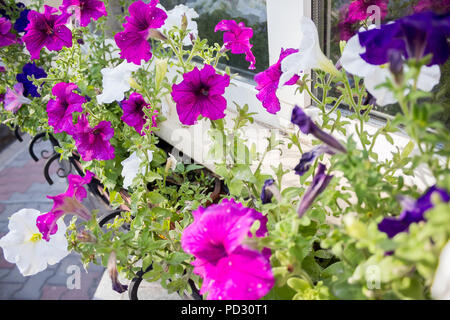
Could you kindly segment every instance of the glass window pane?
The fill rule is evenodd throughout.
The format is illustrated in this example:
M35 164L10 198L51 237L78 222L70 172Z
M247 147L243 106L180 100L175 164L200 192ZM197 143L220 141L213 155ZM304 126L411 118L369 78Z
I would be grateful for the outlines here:
M179 4L184 4L196 10L200 17L196 19L198 25L199 37L203 39L208 39L208 44L218 43L223 45L223 32L214 33L214 29L217 23L225 19L232 19L238 22L244 22L246 26L253 28L253 36L249 43L253 44L252 51L255 56L256 60L255 70L248 70L249 63L245 59L245 54L234 55L230 53L228 54L229 60L222 59L220 63L224 63L231 68L232 72L238 73L246 78L253 79L254 75L259 72L268 68L269 64L267 27L267 17L265 0L161 0L160 2L168 11Z
M340 56L339 44L340 40L347 40L356 33L360 26L357 24L348 24L344 23L347 16L347 8L353 0L313 0L312 11L312 16L318 27L322 48L327 55L336 63ZM438 118L450 128L450 59L445 65L441 66L441 81L433 90L438 98L438 101L444 106L445 112ZM386 17L380 22L383 24L414 13L416 5L419 1L403 0L390 0L388 6L388 11ZM394 104L382 107L376 106L373 110L389 115L393 115L400 111L398 104ZM432 10L439 10L439 6L437 6ZM416 8L416 11L420 9Z

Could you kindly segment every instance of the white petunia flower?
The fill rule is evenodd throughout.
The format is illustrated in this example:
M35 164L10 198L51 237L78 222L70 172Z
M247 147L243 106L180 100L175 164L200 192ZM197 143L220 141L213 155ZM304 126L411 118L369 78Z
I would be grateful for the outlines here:
M177 164L177 160L170 152L169 154L169 158L168 156L165 168L166 173L167 172L169 168L173 171L176 169Z
M122 101L125 97L124 93L130 89L130 80L132 72L137 71L140 67L140 66L124 61L115 68L105 68L101 70L103 77L103 90L102 94L98 95L97 98L98 103L102 104L105 103L111 103L115 101Z
M392 81L394 80L393 76L388 67L388 65L373 65L366 62L360 55L365 52L365 48L360 45L358 33L348 40L343 52L341 62L344 69L348 72L364 79L364 83L367 90L370 94L376 98L376 102L379 106L383 106L397 102L397 101L392 92L387 87L377 87L389 79ZM435 65L429 67L424 65L421 69L418 79L417 87L424 91L431 91L434 86L439 83L440 75L440 71L439 66ZM404 71L408 72L408 67L404 64ZM413 80L411 79L411 85ZM363 28L360 32L364 30Z
M143 174L143 168L140 167L141 163L147 159L142 159L138 157L136 152L133 152L129 157L121 162L123 167L121 175L124 179L123 186L124 188L128 188L132 183L135 177L139 174ZM147 152L149 162L153 161L153 151L149 151Z
M437 268L434 279L431 289L431 294L434 299L443 300L450 300L450 242L448 242L443 249L440 255L438 268Z
M198 36L198 30L197 23L192 20L199 17L197 12L193 9L185 5L181 4L176 6L171 10L167 11L167 18L164 24L160 29L160 31L167 35L169 30L176 26L181 29L182 21L182 16L186 14L187 22L187 30L197 38ZM191 44L189 36L186 36L183 40L183 45L187 46ZM158 5L161 9L166 10L160 5Z
M279 82L279 88L283 85L295 75L297 75L306 70L311 69L320 69L334 75L339 75L339 72L330 59L325 56L321 49L317 29L314 23L310 18L302 17L301 22L302 37L298 47L299 51L288 56L281 62L282 75Z
M8 227L10 232L0 239L0 245L3 249L5 259L11 263L15 263L23 276L28 276L33 275L46 269L48 265L54 265L60 261L69 254L67 247L68 244L65 236L66 226L61 218L57 223L58 229L48 242L44 240L36 225L36 219L42 213L37 210L33 209L22 209L10 216Z

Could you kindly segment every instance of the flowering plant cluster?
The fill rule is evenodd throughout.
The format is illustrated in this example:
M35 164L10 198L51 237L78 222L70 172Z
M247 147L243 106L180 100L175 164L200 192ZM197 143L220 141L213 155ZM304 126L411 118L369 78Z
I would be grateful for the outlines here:
M255 97L260 101L259 112L277 115L283 107L277 90L285 86L295 86L296 96L309 95L316 108L292 107L288 134L280 135L273 129L267 137L263 152L258 152L246 133L256 121L248 106L225 97L236 76L218 68L219 61L236 54L246 61L250 70L258 63L252 51L253 30L240 21L219 20L213 32L223 33L223 43L211 45L197 34L196 11L182 4L168 11L157 1L121 1L123 15L113 16L109 1L89 0L63 0L60 8L35 3L27 7L9 0L0 2L1 121L12 128L18 127L32 135L42 131L59 140L54 152L80 166L80 174L68 174L68 188L64 194L47 196L55 203L46 214L30 208L11 215L8 234L0 240L6 259L16 264L23 275L32 275L65 258L69 251L78 251L84 264L95 263L107 266L115 291L127 291L118 274L130 280L143 270L145 281L158 281L170 292L192 293L192 283L206 299L450 299L450 135L447 128L433 118L442 108L431 90L440 82L441 66L449 60L450 14L425 9L380 26L368 25L367 7L377 5L384 19L388 10L387 1L352 1L343 24L362 23L342 42L339 62L328 59L320 48L317 27L308 17L301 20L302 37L296 48L281 48L277 62L255 76ZM187 163L174 156L158 136L168 118L175 118L180 128L208 123L209 156L213 158L214 174L198 163ZM91 209L84 202L93 181L98 181L110 205L121 212L103 228L99 224L100 208ZM367 130L372 108L398 102L402 111L375 130ZM376 153L381 140L394 147L387 157ZM400 147L392 137L402 132L409 141ZM284 152L295 153L295 163L282 163ZM415 182L420 172L427 172L428 179L423 187ZM350 117L342 117L341 105L352 111ZM114 30L109 19L121 21L121 28ZM67 227L62 216L74 215ZM281 153L281 159L271 161L271 155Z

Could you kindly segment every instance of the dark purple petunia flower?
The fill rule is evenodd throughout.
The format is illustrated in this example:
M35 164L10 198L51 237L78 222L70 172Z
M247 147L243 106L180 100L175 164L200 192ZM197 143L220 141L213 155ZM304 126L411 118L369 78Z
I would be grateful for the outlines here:
M135 128L138 133L142 136L146 134L143 131L143 127L146 122L146 118L145 114L143 110L145 108L149 108L149 104L145 102L145 101L141 94L134 92L129 96L129 99L121 102L121 106L123 110L123 115L120 119L128 125Z
M308 171L311 165L314 161L316 158L325 153L331 154L331 155L335 154L334 150L327 145L320 145L315 147L311 150L311 151L303 153L299 163L297 165L294 169L296 174L301 176Z
M326 166L319 162L319 165L313 180L300 201L300 204L297 211L299 217L302 217L307 210L312 204L316 197L320 195L325 189L333 177L334 176L325 174Z
M11 22L7 19L3 17L0 17L0 47L3 47L11 45L16 43L16 37L11 31L12 26Z
M35 63L28 63L24 65L22 69L22 73L17 74L16 78L18 82L22 83L24 87L24 96L40 97L40 94L38 92L38 87L34 85L32 81L28 80L28 76L34 76L35 79L43 78L47 77L47 73L41 68L37 67Z
M167 14L161 9L155 6L160 2L157 0L152 0L148 5L142 1L137 1L130 5L128 9L130 15L124 18L128 21L123 24L124 30L116 34L114 38L117 45L121 50L120 57L127 60L127 62L140 65L142 60L149 61L152 56L150 43L148 41L149 38L153 36L156 31L155 29L160 28L164 23L167 18Z
M389 238L392 238L399 233L408 231L410 224L426 220L424 216L425 212L433 207L433 203L431 201L432 194L438 194L443 202L450 202L450 196L445 189L439 188L435 185L427 190L427 192L416 200L408 197L402 197L401 201L403 208L402 213L397 217L385 217L378 225L378 229L387 234Z
M366 48L366 52L360 55L368 64L379 65L389 62L389 52L396 50L401 52L406 59L414 58L419 59L429 54L433 55L431 62L427 65L444 64L450 55L450 48L447 39L450 35L450 13L443 15L439 15L430 11L415 14L401 18L390 24L382 25L381 27L359 33L359 38L361 46Z
M255 75L254 79L257 84L256 88L259 92L256 96L258 100L262 101L263 106L269 113L276 114L280 109L280 102L276 94L277 90L279 86L279 81L282 74L281 67L281 63L283 59L293 53L298 52L298 49L288 49L284 50L282 47L278 61L272 65L266 70ZM283 85L294 85L300 77L296 75Z
M305 114L303 110L299 107L295 106L292 111L291 122L297 125L304 134L311 134L315 137L323 142L332 148L338 151L345 153L347 152L344 146L341 145L334 137L323 131L318 127L315 124L309 116Z
M68 47L72 47L72 33L69 28L65 26L65 25L71 14L65 13L58 15L55 14L58 10L52 7L45 5L45 10L43 14L32 10L28 13L28 18L30 22L26 28L26 33L22 38L30 54L32 59L39 59L41 49L44 47L51 51L60 51L64 46Z
M270 203L273 196L273 194L268 188L274 184L274 180L272 179L267 179L264 183L260 197L263 204Z
M28 17L28 13L30 12L29 8L28 10L23 3L18 3L17 6L22 10L20 13L19 18L15 21L14 28L18 33L24 32L29 23Z
M245 54L246 61L250 62L249 69L255 69L256 60L251 50L253 46L249 41L253 35L253 31L251 27L246 27L243 22L238 23L233 20L221 20L216 26L214 30L215 32L220 31L225 31L223 37L224 47L229 50L231 50L231 54Z
M90 23L91 19L96 21L102 16L107 16L107 12L103 1L95 0L63 0L63 3L60 9L63 12L74 12L75 16L81 27L86 27Z
M50 99L47 105L48 121L49 125L53 127L56 133L63 132L70 134L74 134L75 127L73 124L73 112L83 112L82 104L87 101L84 97L73 92L79 87L75 84L62 82L55 85L52 89L52 93L57 99Z
M230 78L228 74L221 75L216 73L216 69L206 63L201 71L196 67L190 72L184 74L182 83L173 85L171 94L173 99L176 103L177 111L181 123L188 125L193 125L200 114L212 120L221 119L225 117L224 111L225 111L227 104L226 100L223 96L225 89L230 83Z
M77 149L81 156L83 161L100 160L107 160L115 158L114 147L110 144L110 140L114 135L114 131L109 121L102 121L96 126L94 128L90 127L88 120L85 114L83 114L78 118L78 122L75 126L75 129L73 135Z

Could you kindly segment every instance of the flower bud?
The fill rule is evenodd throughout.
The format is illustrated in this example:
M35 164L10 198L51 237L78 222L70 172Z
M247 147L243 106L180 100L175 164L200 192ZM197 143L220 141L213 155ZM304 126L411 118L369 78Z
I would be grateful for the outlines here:
M117 262L116 254L113 250L109 255L107 270L110 276L112 283L113 290L119 293L122 293L128 289L128 286L126 285L121 284L118 279Z
M128 80L128 81L130 85L130 87L131 87L136 90L142 90L142 88L136 81L133 77L130 77Z
M394 76L394 78L397 84L401 84L403 77L403 58L401 52L398 50L391 50L388 52L389 62L389 68L391 72Z
M77 234L77 240L84 243L96 243L97 241L96 237L92 235L92 233L86 230L83 230Z
M188 21L186 14L184 13L182 16L181 29L183 32L187 29Z
M149 29L147 40L149 38L157 39L162 41L166 41L167 39L159 30L151 28L152 29Z
M155 77L156 87L159 88L167 72L167 66L168 60L167 58L165 59L157 59L155 62Z

